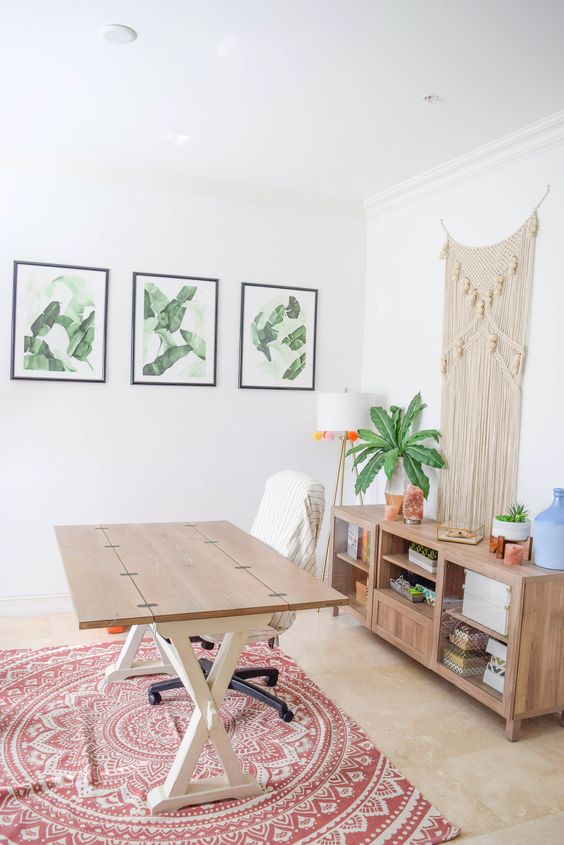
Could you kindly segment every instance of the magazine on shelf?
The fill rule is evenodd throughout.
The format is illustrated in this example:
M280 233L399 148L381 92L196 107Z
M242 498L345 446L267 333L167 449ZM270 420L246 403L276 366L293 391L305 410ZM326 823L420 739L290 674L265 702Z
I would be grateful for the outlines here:
M348 526L347 549L347 554L352 558L357 559L358 551L359 531L359 527L353 524L349 523Z

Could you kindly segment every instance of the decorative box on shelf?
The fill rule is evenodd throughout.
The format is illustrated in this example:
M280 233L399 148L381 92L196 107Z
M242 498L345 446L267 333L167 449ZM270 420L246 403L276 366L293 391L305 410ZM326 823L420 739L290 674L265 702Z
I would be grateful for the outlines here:
M488 641L488 635L462 622L457 622L451 630L448 637L450 642L455 645L463 651L483 651Z
M511 601L511 587L505 583L466 569L465 576L463 606L462 611L463 615L504 635L508 635L509 613Z
M461 543L471 545L477 545L483 539L484 533L484 526L469 523L451 522L447 521L438 525L437 530L437 539L441 541Z
M485 651L469 651L461 649L452 643L444 646L442 663L458 675L462 677L483 676L484 671L488 661Z
M367 602L368 592L368 587L366 582L361 580L357 580L355 586L356 599L359 604L366 606Z
M483 679L484 683L490 686L503 694L505 683L505 676L507 656L507 645L498 641L493 638L489 638L485 650L490 656L489 661L484 672Z

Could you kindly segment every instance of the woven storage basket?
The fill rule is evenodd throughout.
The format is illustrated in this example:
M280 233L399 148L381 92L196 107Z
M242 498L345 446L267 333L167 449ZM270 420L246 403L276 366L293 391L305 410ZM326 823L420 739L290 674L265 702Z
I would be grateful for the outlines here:
M477 676L482 676L487 665L488 661L488 656L484 651L479 652L463 650L452 644L444 647L442 663L454 672L462 677Z
M449 639L452 644L464 651L481 651L485 649L488 641L488 635L462 622L457 622L449 633Z

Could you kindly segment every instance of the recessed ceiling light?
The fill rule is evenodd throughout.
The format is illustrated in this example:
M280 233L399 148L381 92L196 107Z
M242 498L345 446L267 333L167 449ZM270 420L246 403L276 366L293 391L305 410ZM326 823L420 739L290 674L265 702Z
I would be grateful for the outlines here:
M171 132L166 135L167 140L176 145L183 145L189 142L191 138L190 134L176 133Z
M423 101L430 105L436 102L441 101L441 98L436 94L428 94L423 97Z
M101 37L110 42L116 44L124 44L129 43L137 39L137 32L133 29L125 25L115 24L103 26L99 31Z

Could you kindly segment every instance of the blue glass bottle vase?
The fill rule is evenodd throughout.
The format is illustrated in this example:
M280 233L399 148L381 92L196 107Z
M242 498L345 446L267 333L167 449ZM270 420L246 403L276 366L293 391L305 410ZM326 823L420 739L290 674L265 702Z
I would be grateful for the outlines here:
M534 523L534 534L533 553L534 563L543 568L558 570L564 570L564 488L554 488L554 499L552 505L537 516Z

